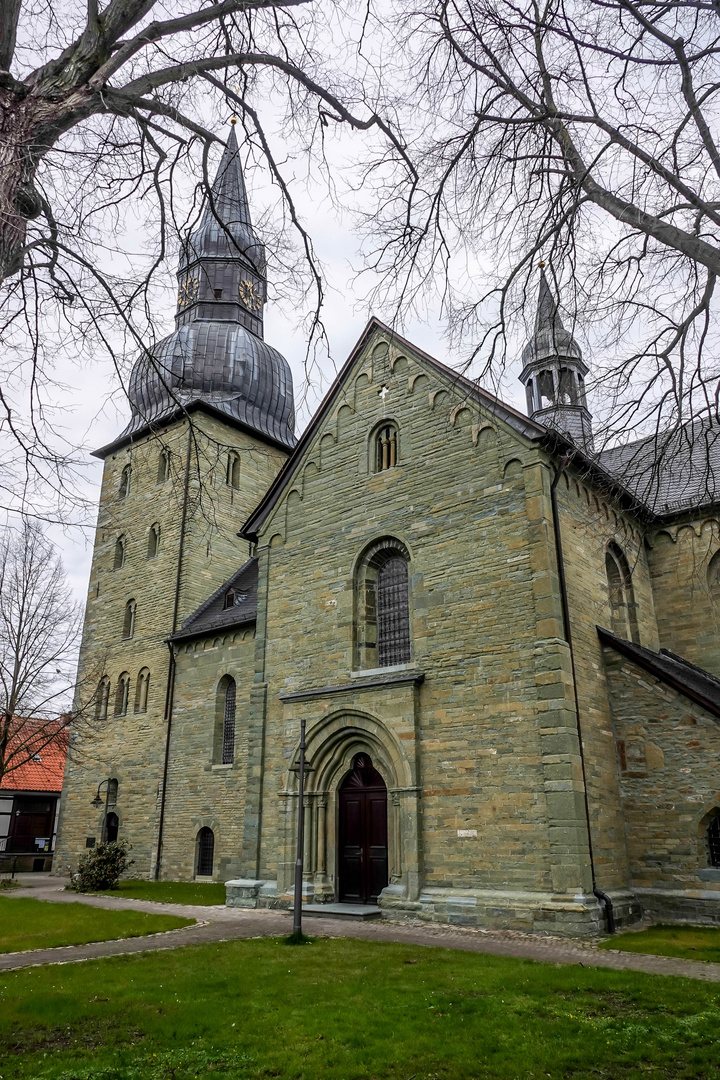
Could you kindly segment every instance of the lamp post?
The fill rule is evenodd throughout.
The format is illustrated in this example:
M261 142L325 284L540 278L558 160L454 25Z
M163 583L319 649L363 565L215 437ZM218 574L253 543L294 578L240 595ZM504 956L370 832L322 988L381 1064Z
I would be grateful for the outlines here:
M302 895L304 864L304 784L305 762L305 729L306 723L305 719L300 719L301 730L299 764L297 849L296 855L293 920L293 937L302 935Z
M100 793L102 787L106 786L105 803L105 807L101 835L101 843L105 843L107 828L107 823L109 800L111 785L114 782L112 778L107 778L106 780L99 782L96 795L91 804L94 808L98 809L103 805Z

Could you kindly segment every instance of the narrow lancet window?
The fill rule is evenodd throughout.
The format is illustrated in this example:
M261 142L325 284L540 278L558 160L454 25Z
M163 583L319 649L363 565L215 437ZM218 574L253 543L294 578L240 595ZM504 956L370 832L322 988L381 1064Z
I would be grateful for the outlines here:
M125 559L125 552L126 544L124 536L120 536L116 540L114 552L114 564L113 568L116 570L123 567Z
M96 717L99 719L106 719L108 714L110 690L110 678L105 674L101 679L98 688L96 698Z
M115 716L124 716L127 714L130 685L130 676L128 672L123 672L119 677L117 686L115 704Z
M607 546L605 564L611 613L612 630L618 637L631 640L636 643L640 641L636 606L630 569L624 554L618 544L613 541Z
M138 675L136 686L135 703L135 713L143 713L147 712L150 673L147 668L142 668Z
M170 458L169 451L164 450L160 453L158 461L157 483L162 483L168 480L170 468Z
M131 474L131 465L126 465L122 471L118 495L119 499L124 499L130 494Z
M126 605L123 626L123 639L129 639L134 636L136 612L136 600L130 599Z
M232 488L237 490L240 486L240 459L237 454L232 453L228 456L227 473L227 484Z
M229 679L225 692L222 746L222 764L232 764L234 760L236 714L236 685L235 680Z
M156 523L150 527L148 538L148 546L147 557L151 559L156 557L158 553L160 540L160 525Z

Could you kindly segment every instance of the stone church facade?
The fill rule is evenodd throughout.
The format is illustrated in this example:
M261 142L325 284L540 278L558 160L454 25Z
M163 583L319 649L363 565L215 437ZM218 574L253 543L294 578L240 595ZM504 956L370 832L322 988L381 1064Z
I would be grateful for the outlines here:
M642 915L720 922L720 519L712 479L712 431L680 432L661 452L653 440L595 454L584 386L587 367L542 275L534 334L522 356L529 415L515 411L373 318L299 442L293 434L292 382L286 361L263 340L265 254L252 229L235 139L231 134L202 223L189 237L180 262L177 328L132 374L130 425L101 455L104 472L78 682L79 699L93 685L94 737L67 763L55 868L66 872L104 832L104 812L91 805L98 784L111 779L119 832L132 843L137 876L228 881L230 901L247 907L291 905L298 814L305 815L305 896L310 902L378 903L385 916L585 935ZM305 805L297 807L300 718L307 722Z

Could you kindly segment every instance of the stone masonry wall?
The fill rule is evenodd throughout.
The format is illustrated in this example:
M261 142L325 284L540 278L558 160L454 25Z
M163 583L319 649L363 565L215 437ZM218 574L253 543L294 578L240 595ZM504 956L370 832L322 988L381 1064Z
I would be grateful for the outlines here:
M717 765L720 758L720 720L610 648L604 648L604 658L611 694L615 738L617 743L628 850L633 889L647 912L658 917L720 922L720 870L709 868L705 833L709 815L720 806Z
M660 646L669 649L716 675L720 675L720 591L711 589L709 580L710 560L720 548L717 519L710 516L693 520L680 520L652 531L649 537L649 562L653 580Z
M586 930L594 916L578 909L575 896L589 892L587 846L569 656L562 631L549 508L550 471L534 447L420 359L375 338L348 377L341 400L318 432L260 538L261 577L243 864L245 877L279 878L278 889L287 888L285 840L297 810L289 771L302 710L318 729L346 716L350 743L369 752L386 753L389 787L395 786L403 822L413 815L402 806L421 791L417 839L399 837L419 861L417 895L401 858L395 883L405 890L403 903L432 917L446 917L452 900L459 920L530 926L560 918L568 929L574 918ZM413 660L404 669L426 676L418 687L415 719L391 692L340 691L309 701L281 701L280 697L363 679L353 668L354 568L367 545L390 534L409 550ZM372 471L372 435L381 420L391 418L399 427L399 465L382 474ZM327 849L326 884L335 888L335 850ZM336 808L329 803L323 813L331 822Z
M188 445L190 441L188 497L177 619L178 625L247 558L247 546L236 537L237 529L274 476L285 457L284 453L209 415L195 413L191 431L186 420L109 454L105 462L78 677L78 701L89 701L104 673L111 679L109 712L83 746L76 745L65 772L55 866L58 872L69 872L85 849L87 836L100 839L104 809L97 811L90 805L99 782L111 776L120 782L117 808L121 835L133 843L134 873L144 877L154 872L165 743L164 711L167 689L169 654L165 639L172 631ZM115 692L122 672L129 672L131 684L127 716L115 716ZM136 680L142 667L151 671L147 712L135 713ZM241 486L236 491L226 484L226 460L231 447L241 456ZM131 598L138 603L133 638L123 639L124 608ZM154 522L160 525L160 543L156 557L148 558L148 532ZM163 450L170 453L170 476L158 483L158 461ZM125 561L121 568L113 569L117 537L125 537ZM130 491L124 499L119 497L122 470L131 465Z

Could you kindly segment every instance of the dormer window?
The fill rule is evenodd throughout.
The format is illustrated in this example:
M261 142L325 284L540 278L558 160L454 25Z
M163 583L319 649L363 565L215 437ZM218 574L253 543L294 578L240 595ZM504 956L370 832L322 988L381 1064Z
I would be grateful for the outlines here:
M223 609L226 610L231 608L235 605L236 597L235 590L229 589L225 595Z

